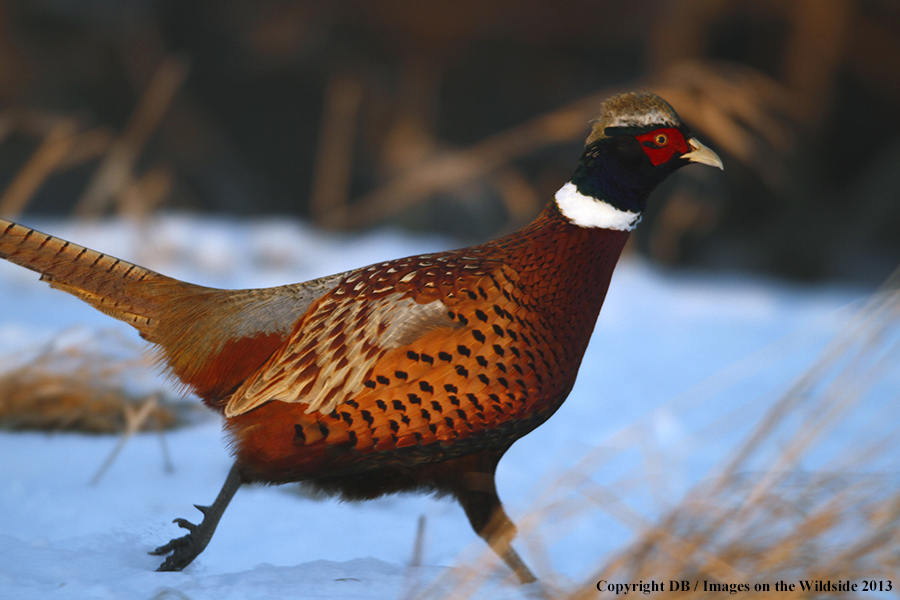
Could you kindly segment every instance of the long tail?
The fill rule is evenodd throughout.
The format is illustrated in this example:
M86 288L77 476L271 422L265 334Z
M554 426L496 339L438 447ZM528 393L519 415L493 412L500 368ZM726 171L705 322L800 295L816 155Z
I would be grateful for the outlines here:
M101 311L134 326L146 337L152 334L155 319L160 315L161 304L159 296L136 292L136 284L143 283L146 289L159 286L170 288L190 285L130 263L8 221L0 219L0 257L41 274L41 279L54 287L75 295Z
M297 320L316 297L325 291L321 285L309 287L303 284L256 290L223 290L193 285L0 218L0 257L37 272L53 287L74 295L103 312L135 327L143 337L161 348L161 360L175 376L214 407L256 369L284 342Z

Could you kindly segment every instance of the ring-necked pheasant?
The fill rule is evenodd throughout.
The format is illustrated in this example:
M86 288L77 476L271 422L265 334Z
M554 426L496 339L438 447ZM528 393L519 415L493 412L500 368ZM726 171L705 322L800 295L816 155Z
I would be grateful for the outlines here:
M167 556L159 570L182 570L206 547L227 504L241 484L302 482L355 501L407 490L452 494L459 501L475 529L526 583L536 579L509 544L516 530L504 512L495 489L494 471L505 450L556 412L571 390L617 260L654 187L679 168L692 162L722 167L719 157L692 137L671 106L654 94L631 92L605 101L574 174L532 224L501 239L461 250L398 259L298 284L266 289L222 290L191 285L7 221L0 222L0 256L41 273L43 280L136 327L144 338L158 347L162 363L210 407L222 413L236 460L214 504L204 508L200 525L175 519L188 533L151 552Z

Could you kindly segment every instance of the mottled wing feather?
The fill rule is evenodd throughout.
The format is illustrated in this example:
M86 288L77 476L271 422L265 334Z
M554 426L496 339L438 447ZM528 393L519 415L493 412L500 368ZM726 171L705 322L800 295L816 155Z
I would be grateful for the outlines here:
M452 327L456 325L446 316L447 310L440 299L421 304L402 293L390 293L373 300L330 294L315 305L293 333L287 343L256 376L249 378L233 395L226 405L225 416L236 416L271 400L307 403L306 413L318 411L329 413L346 398L347 393L360 389L375 363L390 350L405 345L438 327Z
M376 363L391 350L404 347L437 329L455 329L462 326L448 315L447 302L452 301L454 290L464 277L482 276L489 271L502 268L502 263L482 256L472 257L448 253L399 259L355 270L314 304L294 330L285 346L232 394L225 407L225 416L234 417L272 400L306 404L305 411L327 413L361 389Z

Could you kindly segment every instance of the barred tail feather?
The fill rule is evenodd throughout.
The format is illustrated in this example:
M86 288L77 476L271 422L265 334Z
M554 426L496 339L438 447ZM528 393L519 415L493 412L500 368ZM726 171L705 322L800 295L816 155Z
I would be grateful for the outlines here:
M168 286L182 286L189 285L133 264L5 220L0 219L0 257L41 274L41 279L56 288L77 296L108 315L131 324L146 336L151 333L153 322L160 312L161 299L139 291L158 287L152 283Z

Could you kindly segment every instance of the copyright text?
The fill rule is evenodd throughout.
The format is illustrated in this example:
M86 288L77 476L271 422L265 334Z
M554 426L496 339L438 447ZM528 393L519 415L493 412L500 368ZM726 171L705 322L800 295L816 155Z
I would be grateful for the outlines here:
M755 583L737 582L727 583L705 580L680 580L658 581L654 580L625 583L611 582L605 579L598 581L596 587L598 591L617 595L638 594L648 595L655 592L722 592L732 595L748 591L763 592L771 591L782 592L884 592L893 590L892 580L879 580L875 579L855 581L847 580L832 581L828 580L801 580L794 582L779 581L772 583Z

